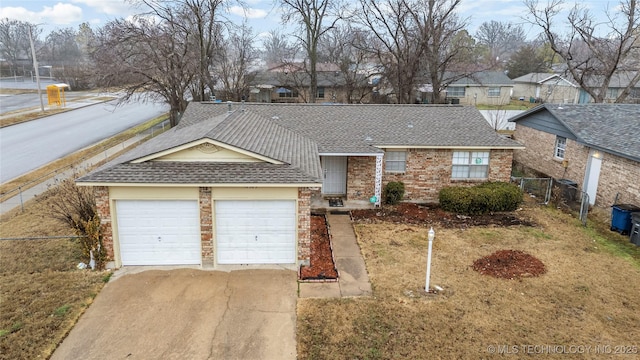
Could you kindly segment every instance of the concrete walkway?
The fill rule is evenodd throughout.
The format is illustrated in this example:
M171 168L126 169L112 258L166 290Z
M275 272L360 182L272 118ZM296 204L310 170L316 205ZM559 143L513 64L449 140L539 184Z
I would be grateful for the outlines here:
M327 298L371 296L372 290L368 275L366 270L365 263L359 248L349 215L340 215L327 213L327 219L332 237L333 250L334 258L339 275L339 282L315 283L299 283L299 297L304 298Z

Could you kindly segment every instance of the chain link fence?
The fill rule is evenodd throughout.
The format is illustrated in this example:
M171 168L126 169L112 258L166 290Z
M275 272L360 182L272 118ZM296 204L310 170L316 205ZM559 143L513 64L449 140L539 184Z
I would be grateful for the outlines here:
M511 177L511 182L517 184L522 190L533 198L538 199L539 204L547 204L552 203L557 206L573 212L577 212L582 224L586 225L589 208L589 197L587 193L579 189L576 183L563 179L557 180L550 178L539 178Z

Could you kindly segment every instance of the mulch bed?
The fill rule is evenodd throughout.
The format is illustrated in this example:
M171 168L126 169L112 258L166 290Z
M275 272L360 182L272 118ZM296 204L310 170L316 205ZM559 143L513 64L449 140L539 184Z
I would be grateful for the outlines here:
M492 254L476 260L473 264L473 269L484 275L488 275L499 278L510 279L516 279L526 277L538 277L546 272L544 264L537 258L522 251L516 250L501 250Z
M311 250L310 259L310 266L301 267L300 272L300 280L329 280L338 278L338 274L333 260L330 239L328 232L326 220L324 215L311 215L311 239L310 246Z
M359 222L375 222L382 221L396 223L426 226L431 226L435 224L447 228L464 228L472 226L485 226L489 225L504 226L522 225L527 226L534 226L534 223L527 219L522 218L518 213L513 212L497 213L493 213L481 215L467 216L450 213L440 209L438 205L429 204L401 203L397 205L386 205L381 208L375 209L355 210L351 211L352 219Z

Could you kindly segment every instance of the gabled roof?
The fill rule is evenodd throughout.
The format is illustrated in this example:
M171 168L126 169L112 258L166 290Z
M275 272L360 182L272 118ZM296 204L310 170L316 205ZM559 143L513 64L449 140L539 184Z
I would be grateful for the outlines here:
M513 79L513 82L518 83L530 83L543 84L549 81L559 82L561 81L567 85L574 87L578 86L558 74L550 73L530 73L525 75L524 75L517 78Z
M194 102L189 104L178 126L149 141L82 178L77 182L94 183L218 184L222 183L239 184L279 184L284 183L307 184L321 184L320 155L352 155L369 156L382 153L384 148L511 149L523 147L516 142L498 135L474 107L450 105L339 105L304 104L232 104L232 112L228 111L228 104ZM261 162L235 163L156 161L169 152L200 144L205 140L265 160Z
M533 115L542 112L548 112L571 132L576 138L578 142L590 147L630 159L636 161L640 161L640 136L636 135L640 127L640 105L632 104L564 104L560 105L544 104L513 117L508 121L518 122L529 118Z
M289 182L302 183L318 183L321 175L317 145L314 141L262 117L255 113L250 114L242 111L230 114L213 113L209 118L203 118L198 121L184 123L145 143L78 180L80 182L115 182L120 181L129 183L145 179L149 182L174 183L179 180L191 183L200 183L208 177L209 181L215 183L226 179L234 183L274 183L286 178L285 174L289 175ZM153 154L159 154L203 139L209 139L236 149L253 154L257 157L271 159L268 165L245 164L236 166L237 169L245 169L244 176L225 176L207 170L219 169L219 163L194 162L186 163L164 161L160 162L147 161L140 163L135 162L140 159L153 159ZM177 169L186 170L190 173L179 176L171 176ZM248 171L249 168L260 168L261 171Z
M500 71L482 71L459 78L453 73L448 73L444 75L443 82L448 84L448 86L489 86L493 85L512 86L514 85L513 81L505 74ZM455 79L449 83L449 79Z

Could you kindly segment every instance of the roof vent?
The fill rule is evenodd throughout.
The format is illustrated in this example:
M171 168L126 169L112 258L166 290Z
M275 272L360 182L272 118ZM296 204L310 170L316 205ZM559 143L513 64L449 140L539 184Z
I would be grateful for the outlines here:
M227 101L228 111L228 113L232 113L232 101Z
M273 116L272 119L275 120L279 120L279 117L277 116Z
M407 126L409 128L413 128L414 126L412 122L409 122Z
M372 137L367 135L365 138L365 141L372 141L373 140Z

